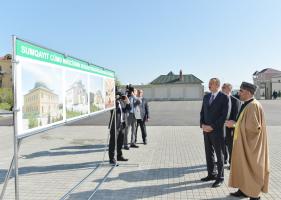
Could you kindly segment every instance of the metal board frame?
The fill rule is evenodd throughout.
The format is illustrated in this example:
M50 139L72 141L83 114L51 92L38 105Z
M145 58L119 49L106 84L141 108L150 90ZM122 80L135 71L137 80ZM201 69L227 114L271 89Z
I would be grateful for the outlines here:
M3 200L8 182L10 178L12 170L14 169L15 200L19 200L19 179L18 168L19 150L20 144L22 140L37 134L45 132L49 130L63 126L74 122L80 120L106 112L113 110L113 114L115 122L115 158L117 155L117 149L116 126L116 106L114 103L114 107L97 112L86 114L79 118L67 120L61 123L44 128L22 135L18 135L19 132L17 124L18 117L18 113L20 109L17 102L17 72L17 67L18 61L15 60L16 56L16 42L17 38L14 34L12 37L12 45L13 49L12 56L13 80L14 104L12 112L8 112L3 114L13 114L13 120L14 126L13 130L14 134L13 136L14 140L14 154L10 164L10 166L5 178L4 184L0 196L0 200ZM64 196L62 199L64 199L72 192L76 189L92 174L102 165L97 165L97 167L88 175L84 178L66 194ZM66 55L60 52L42 46L26 40L20 39L21 40L32 44L45 49L61 54ZM101 181L98 186L99 186L104 182L113 169L115 167L119 165L115 164ZM109 129L107 142L105 145L103 160L104 161L106 150L108 143L109 139L110 129L112 125L112 120ZM74 59L79 60L83 62L89 63L80 59L71 56L67 56ZM92 194L90 198L95 194L98 188L97 187ZM107 70L113 72L112 70L106 69ZM116 89L114 85L114 91ZM99 68L105 69L101 67ZM114 77L115 80L115 74Z

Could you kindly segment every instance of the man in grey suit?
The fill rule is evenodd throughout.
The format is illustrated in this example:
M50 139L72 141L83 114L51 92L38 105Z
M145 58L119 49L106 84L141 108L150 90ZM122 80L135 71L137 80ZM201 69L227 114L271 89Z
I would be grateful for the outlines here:
M228 110L228 100L227 96L223 93L219 91L220 84L220 80L217 78L212 78L209 82L209 87L210 93L206 94L203 99L202 108L200 114L200 126L203 130L205 150L206 160L208 173L207 177L201 179L201 181L208 181L215 180L211 187L219 187L223 183L224 179L224 156L223 152L224 148L224 138L223 129ZM215 157L214 153L216 154L217 160L217 165L218 173L215 172Z
M136 135L135 137L136 131L136 126L135 109L138 104L139 104L139 100L137 99L135 95L136 91L135 90L132 86L129 86L128 94L127 95L129 99L130 103L131 110L129 112L127 116L127 120L128 124L125 129L124 142L124 149L129 150L128 142L128 138L130 127L131 129L131 142L130 147L134 148L138 148L139 146L136 145L135 141Z
M222 92L227 95L227 96L229 100L228 105L228 111L227 115L226 120L236 120L238 113L238 112L240 109L241 104L240 100L235 97L231 95L232 89L232 85L229 83L224 83L222 87ZM229 128L225 126L224 127L225 144L224 153L224 162L226 165L228 161L229 162L229 166L228 169L230 169L233 141L234 128Z
M137 97L139 98L140 102L140 110L141 118L139 119L137 119L136 136L136 141L137 139L137 134L138 126L140 126L142 135L143 142L146 146L147 142L147 138L146 123L149 119L149 108L147 100L143 97L143 90L138 90L137 93Z

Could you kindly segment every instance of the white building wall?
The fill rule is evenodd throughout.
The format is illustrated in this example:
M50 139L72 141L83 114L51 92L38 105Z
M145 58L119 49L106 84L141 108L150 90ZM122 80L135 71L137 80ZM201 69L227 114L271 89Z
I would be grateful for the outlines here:
M281 76L277 77L273 77L272 80L272 91L274 91L274 90L278 92L281 91Z
M169 100L202 100L204 93L204 89L202 85L200 84L168 84L164 85L139 85L133 86L138 89L142 89L144 92L144 96L149 100L164 100L162 101Z

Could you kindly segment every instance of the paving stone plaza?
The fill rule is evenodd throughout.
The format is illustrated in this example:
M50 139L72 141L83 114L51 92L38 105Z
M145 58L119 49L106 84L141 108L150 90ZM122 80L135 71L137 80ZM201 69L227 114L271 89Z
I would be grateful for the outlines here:
M201 182L200 178L206 176L206 170L203 137L199 125L199 113L201 102L150 102L151 120L148 125L148 145L138 144L141 148L128 150L123 150L124 157L129 158L128 162L122 163L114 169L108 164L108 155L103 153L108 136L107 122L109 117L108 113L93 119L86 120L76 123L71 126L65 126L26 139L22 142L19 153L19 184L21 200L53 200L60 199L84 178L88 176L77 189L64 199L79 200L90 199L105 200L119 200L154 199L158 200L163 199L238 199L230 197L229 193L236 190L227 186L229 171L225 169L225 180L224 185L218 188L211 188L212 182ZM262 199L281 199L281 101L262 101L266 115L269 136L270 164L270 193L262 195ZM13 145L12 126L0 125L0 190L2 190L3 184L13 153ZM14 180L10 178L4 200L14 200ZM142 142L139 130L138 142ZM103 178L109 174L106 180L102 183ZM8 120L1 118L2 122ZM97 189L94 195L91 194ZM103 158L105 162L102 164Z

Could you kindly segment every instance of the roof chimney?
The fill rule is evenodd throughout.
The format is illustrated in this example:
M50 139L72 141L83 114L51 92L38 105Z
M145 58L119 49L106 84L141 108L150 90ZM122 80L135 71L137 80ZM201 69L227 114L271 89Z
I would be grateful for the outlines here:
M183 75L182 70L180 70L179 75L179 80L182 81L183 81Z

